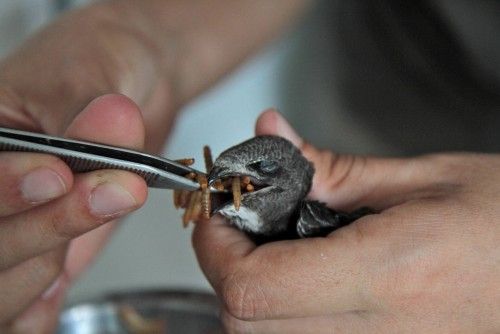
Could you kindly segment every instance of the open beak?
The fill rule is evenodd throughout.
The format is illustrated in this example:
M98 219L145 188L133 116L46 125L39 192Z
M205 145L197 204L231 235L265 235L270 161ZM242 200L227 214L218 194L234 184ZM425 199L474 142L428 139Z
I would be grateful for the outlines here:
M235 174L231 172L229 168L225 167L218 167L214 166L210 172L207 178L208 184L211 185L217 180L219 180L233 175Z

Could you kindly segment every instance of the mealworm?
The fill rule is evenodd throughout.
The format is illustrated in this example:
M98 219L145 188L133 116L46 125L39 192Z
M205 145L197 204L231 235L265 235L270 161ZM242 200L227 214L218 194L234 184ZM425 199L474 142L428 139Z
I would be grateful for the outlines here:
M173 193L173 198L174 206L177 210L180 206L181 192L180 190L174 190Z
M220 179L219 179L215 181L214 180L213 187L219 191L223 191L225 188Z
M240 211L239 210L241 203L241 190L240 179L239 177L235 177L233 178L232 179L232 185L233 201L236 211Z
M183 228L187 227L193 216L193 212L195 205L196 201L198 198L197 194L200 192L196 191L190 194L189 203L184 212L183 219Z
M249 183L250 185L250 181L251 181L249 176L242 176L241 179L241 184L242 188L245 188Z
M183 190L174 190L174 204L176 208L184 208L185 210L182 219L184 228L192 221L196 221L200 219L209 219L211 212L211 202L212 202L210 189L206 174L198 174L191 172L184 176L192 180L196 180L199 184L201 190L192 192ZM236 177L220 179L214 181L212 187L220 191L227 189L231 189L233 197L233 205L237 211L241 208L242 191L251 192L255 191L255 187L251 182L250 176L242 176ZM208 145L203 147L203 152L207 174L213 167L213 161L211 151ZM194 163L194 159L182 159L176 161L184 165L189 166Z
M249 192L253 192L255 190L254 186L250 183L246 185L246 190Z
M203 216L203 218L209 219L210 218L211 206L210 189L208 188L208 184L207 177L204 175L198 175L197 178L201 188L201 192L202 194L200 200L201 212Z
M211 151L209 146L204 146L203 151L205 163L205 165L207 173L209 173L213 167L213 161Z
M208 184L207 177L204 175L200 175L202 174L198 175L197 176L197 180L200 185L201 189L203 190L207 188L208 188Z
M193 208L192 209L190 220L191 221L195 222L199 220L200 218L201 213L202 209L202 201L201 203L202 197L202 192L197 190L193 196L195 197L194 204Z
M190 200L191 194L191 192L190 191L182 190L180 192L179 203L179 207L182 208L186 208Z
M209 188L205 188L202 192L201 203L201 207L203 218L208 219L206 220L210 219L211 207L211 203L210 190Z
M193 172L191 172L186 175L184 176L187 178L193 180L197 177L197 174Z
M176 162L185 166L190 166L194 164L195 160L194 158L183 158L185 159L181 159L175 160Z

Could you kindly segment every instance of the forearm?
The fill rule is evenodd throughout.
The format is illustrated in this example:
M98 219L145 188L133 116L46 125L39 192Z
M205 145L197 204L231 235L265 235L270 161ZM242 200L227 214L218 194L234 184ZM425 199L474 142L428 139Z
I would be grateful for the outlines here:
M311 4L312 0L279 0L275 1L261 0L218 0L196 1L174 0L157 0L135 1L112 0L102 3L113 8L126 24L136 29L160 52L163 62L163 68L167 70L171 76L172 90L175 94L176 104L181 104L194 96L232 69L248 56L277 36L298 16Z
M65 14L28 40L24 45L0 63L0 122L10 126L39 129L51 133L61 133L83 107L95 97L109 92L125 94L134 100L141 108L147 130L148 146L152 151L159 148L179 107L232 69L246 57L276 36L302 12L312 0L204 0L195 1L177 0L106 0Z

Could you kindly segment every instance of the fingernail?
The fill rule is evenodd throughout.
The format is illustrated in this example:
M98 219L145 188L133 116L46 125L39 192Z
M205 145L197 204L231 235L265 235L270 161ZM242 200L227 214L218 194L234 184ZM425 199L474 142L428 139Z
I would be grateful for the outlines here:
M276 115L276 128L277 134L291 141L295 146L299 147L302 143L302 139L296 132L290 124L281 114L277 112Z
M48 168L38 168L25 176L20 185L22 196L28 201L33 203L44 202L62 195L66 192L66 187L62 178L54 171Z
M90 208L91 213L97 216L116 216L129 211L136 207L137 203L134 197L120 185L113 183L103 183L95 188L91 193L89 200Z

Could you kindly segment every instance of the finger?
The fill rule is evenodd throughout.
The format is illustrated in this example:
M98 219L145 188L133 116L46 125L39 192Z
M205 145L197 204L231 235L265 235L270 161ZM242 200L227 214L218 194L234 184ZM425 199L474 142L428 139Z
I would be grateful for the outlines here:
M220 265L225 262L230 263L236 262L241 258L245 257L255 250L256 246L246 235L228 224L221 216L217 215L211 218L209 222L201 221L196 224L192 236L193 246L202 270L216 291L221 291L222 280L224 273L219 271L224 268Z
M246 320L276 319L309 316L317 316L365 309L371 306L371 300L367 298L367 290L370 285L368 280L369 274L365 269L371 267L365 262L374 260L366 256L366 249L352 247L353 237L348 237L346 232L327 238L317 238L269 243L257 248L242 232L225 224L221 217L216 217L209 223L200 223L196 225L193 235L194 248L201 268L223 302L226 309L236 318Z
M85 139L95 138L94 141L135 149L143 149L145 138L145 130L142 113L134 102L125 96L116 94L109 94L96 99L81 113L75 118L66 131L66 135L74 138ZM116 224L108 223L92 231L76 238L71 243L66 262L67 274L70 280L79 275L92 260L98 251L109 237Z
M63 268L65 253L62 249L66 247L65 245L60 248L31 259L7 271L0 272L0 294L2 297L0 305L0 323L4 323L8 320L17 316L30 305L45 291L49 288L60 274Z
M68 167L61 161L55 157L47 155L7 152L1 152L0 157L0 169L2 173L0 180L0 217L19 212L58 197L67 192L71 186L72 180L72 175ZM144 142L144 128L140 112L133 102L121 95L105 95L93 101L77 116L68 129L66 135L74 138L85 139L135 148L141 148Z
M65 132L65 136L76 139L89 140L110 145L115 145L135 149L140 149L144 146L145 136L145 130L141 112L135 103L125 96L116 94L109 94L97 98L90 103L83 111L76 116Z
M56 157L48 155L33 153L5 152L0 152L0 170L3 174L0 178L0 217L4 217L14 213L17 213L47 202L63 195L71 188L73 180L73 176L71 171L66 164Z
M65 273L69 282L76 280L93 260L98 252L106 243L110 238L117 225L117 221L111 221L99 227L72 240L68 251L65 266L66 271Z
M121 216L141 206L146 198L147 189L144 181L140 176L122 171L110 171L104 170L75 176L74 186L69 194L52 202L48 205L38 207L28 211L0 220L0 270L8 268L25 260L65 243L74 238L96 228L113 219Z
M323 202L332 207L344 209L353 209L363 206L368 206L378 209L384 209L417 197L421 197L440 188L445 189L449 179L448 170L443 164L428 161L437 157L399 159L395 158L381 158L336 154L330 151L317 149L302 139L282 116L274 110L270 109L261 114L256 124L256 135L275 135L282 136L288 139L295 145L300 148L304 156L314 164L315 172L310 197Z
M53 333L57 328L60 310L64 302L65 293L68 283L64 275L61 275L29 308L25 310L13 321L9 322L8 328L3 329L0 325L0 332L13 333Z
M275 108L270 108L263 111L259 116L256 122L255 129L256 135L274 135L283 137L287 139L295 145L296 147L301 148L303 145L304 141L299 135Z
M138 208L146 198L147 188L143 179L131 172L103 170L76 176L74 188L63 198L30 211L4 219L0 227L0 268L7 268L89 231L112 219ZM144 143L144 129L140 112L133 102L121 95L106 95L94 100L76 117L69 127L66 135L75 138L135 148L139 148ZM90 249L85 250L92 253Z

